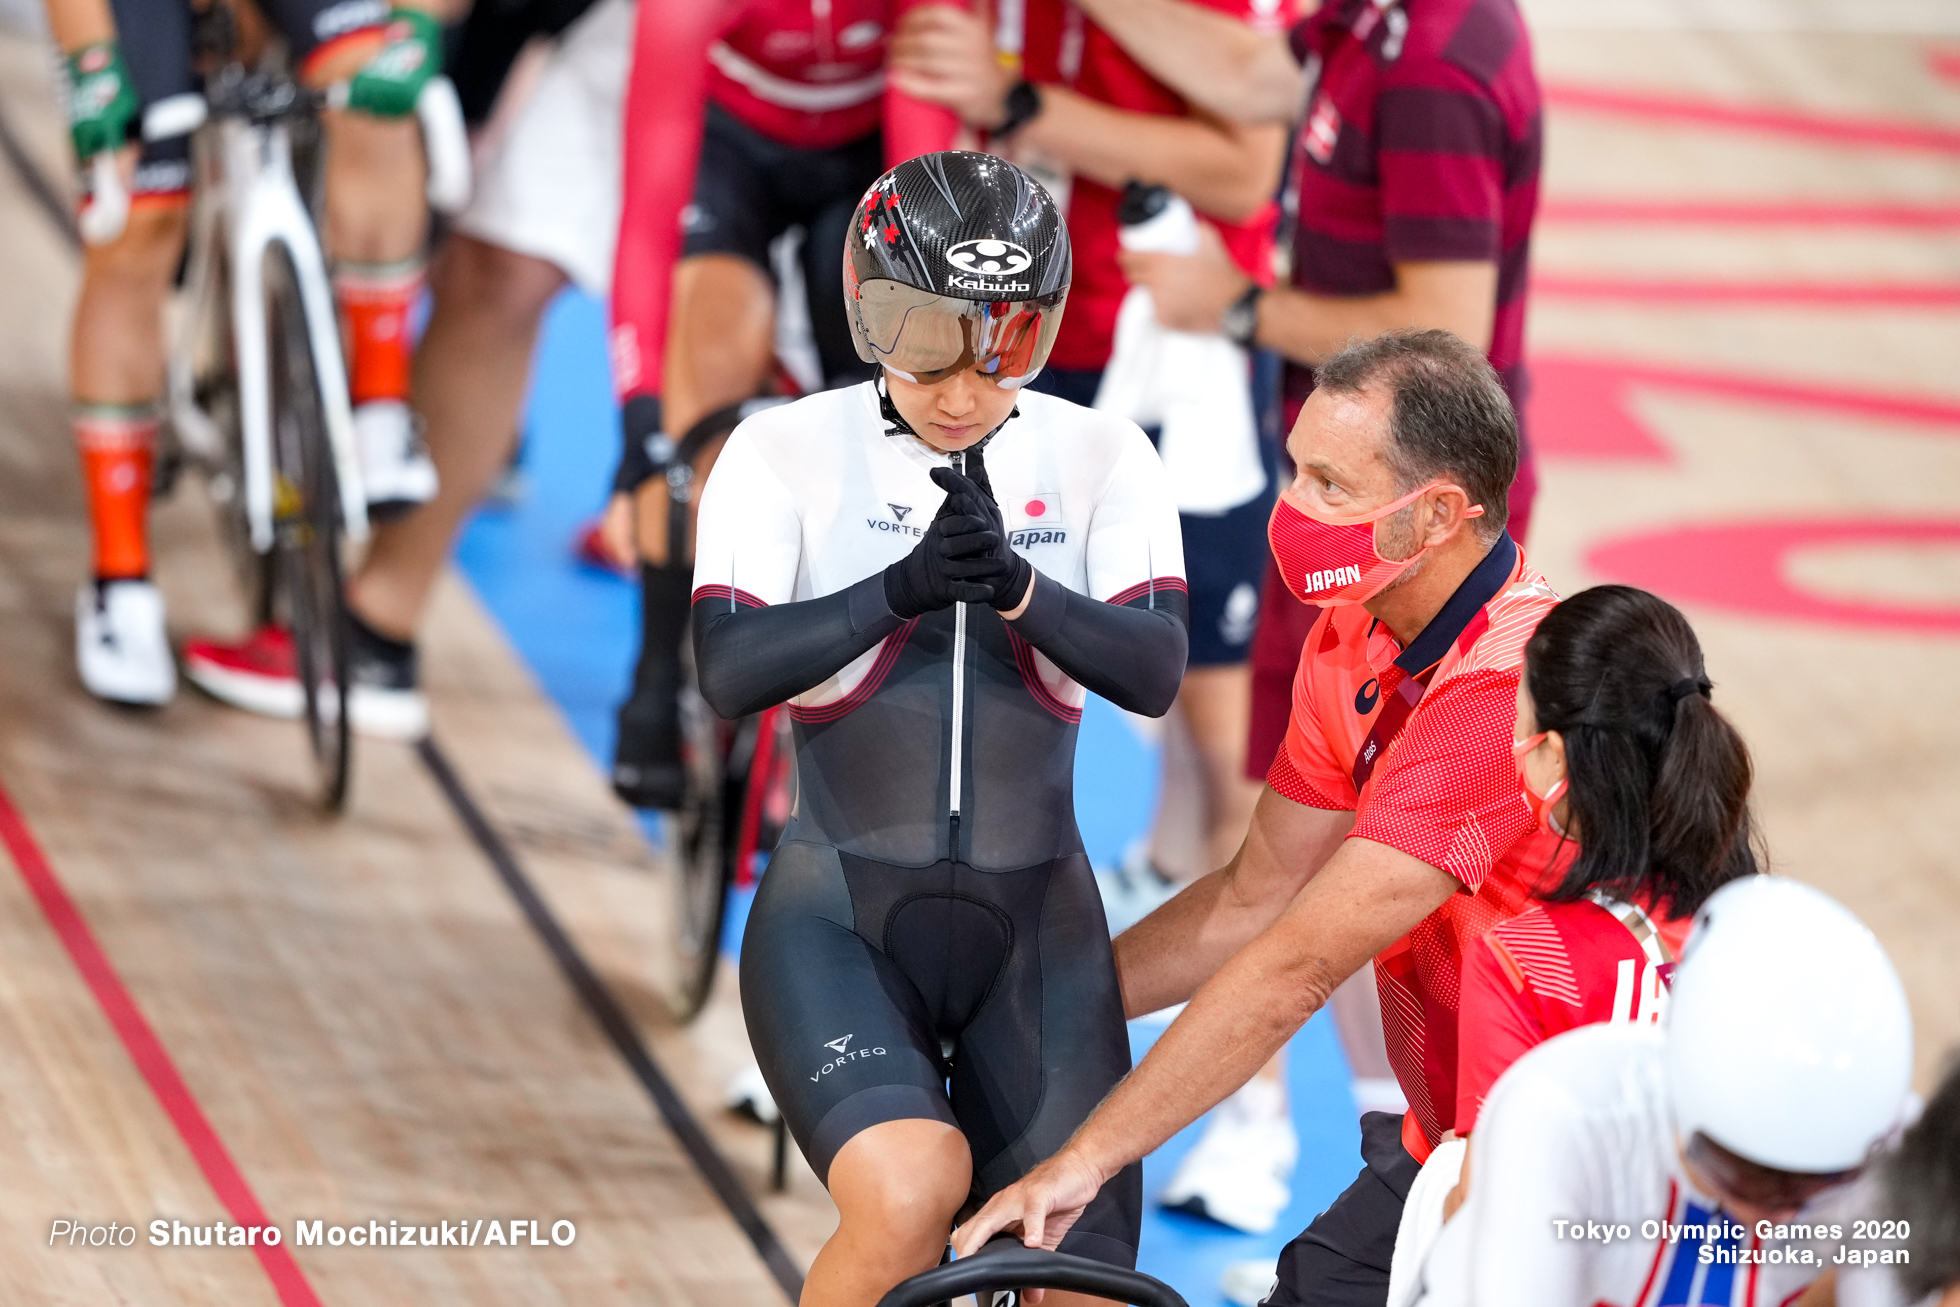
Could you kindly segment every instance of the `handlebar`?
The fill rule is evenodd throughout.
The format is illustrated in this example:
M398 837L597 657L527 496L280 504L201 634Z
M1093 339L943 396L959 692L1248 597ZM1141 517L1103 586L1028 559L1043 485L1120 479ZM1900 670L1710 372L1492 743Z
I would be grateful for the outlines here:
M417 99L416 110L427 158L426 196L432 209L449 215L460 211L467 203L473 186L468 134L456 89L447 77L436 77L426 84ZM304 90L283 76L249 73L233 64L207 87L206 94L214 116L241 116L255 122L270 122L315 103L345 100L345 83L330 89L324 96ZM90 195L77 217L81 238L89 245L110 244L126 229L131 197L117 166L115 153L104 151L88 161Z
M441 76L430 79L418 96L416 104L427 164L426 197L431 208L444 214L457 214L468 202L472 188L470 145L466 126L456 89L449 78Z
M1188 1307L1184 1299L1171 1287L1149 1275L1064 1253L1028 1249L1010 1235L996 1238L973 1255L947 1263L902 1282L883 1297L877 1307L925 1307L969 1294L982 1295L999 1290L1037 1288L1079 1292L1141 1307Z

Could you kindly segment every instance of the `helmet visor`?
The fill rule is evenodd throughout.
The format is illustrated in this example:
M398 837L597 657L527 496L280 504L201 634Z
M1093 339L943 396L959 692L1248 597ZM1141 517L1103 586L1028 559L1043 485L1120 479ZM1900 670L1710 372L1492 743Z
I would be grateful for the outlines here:
M1058 330L1066 300L1066 292L1047 300L978 301L942 295L879 277L856 285L853 310L857 314L861 341L870 351L868 359L909 381L930 385L966 370L978 369L1003 388L1016 389L1030 381L1046 362Z

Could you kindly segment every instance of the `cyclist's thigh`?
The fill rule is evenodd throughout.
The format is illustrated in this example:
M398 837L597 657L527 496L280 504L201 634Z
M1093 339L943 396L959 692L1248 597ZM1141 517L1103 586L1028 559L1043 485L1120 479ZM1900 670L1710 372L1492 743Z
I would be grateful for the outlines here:
M961 1035L952 1078L952 1099L975 1158L974 1200L984 1201L1057 1151L1131 1067L1130 1052L1105 916L1086 856L1074 855L1051 864L1033 921L1015 910L1014 951L993 994ZM1132 1164L1106 1185L1062 1244L1062 1250L1117 1265L1134 1266L1141 1212L1141 1170Z
M860 359L848 323L839 267L844 241L848 238L856 199L850 201L833 205L819 212L808 222L800 252L811 331L826 385L834 387L872 379L877 367Z
M860 1131L890 1120L924 1118L957 1125L946 1099L936 1034L917 990L885 956L853 930L853 904L837 851L824 846L788 841L778 848L756 895L744 937L740 971L742 1000L751 1043L763 1074L790 1129L818 1177L825 1180L839 1148Z
M791 223L780 209L770 174L780 146L743 124L716 104L708 104L693 200L684 216L683 258L724 253L745 258L774 280L769 246Z
M139 153L132 194L154 199L187 197L190 184L189 129L202 105L193 74L192 12L188 0L112 0L112 11L120 45L144 113L146 129Z
M836 386L870 379L876 369L858 358L847 321L839 265L857 202L884 171L882 135L875 131L854 142L828 150L799 152L794 167L785 170L782 181L793 188L784 197L805 229L800 254L811 330L827 386Z

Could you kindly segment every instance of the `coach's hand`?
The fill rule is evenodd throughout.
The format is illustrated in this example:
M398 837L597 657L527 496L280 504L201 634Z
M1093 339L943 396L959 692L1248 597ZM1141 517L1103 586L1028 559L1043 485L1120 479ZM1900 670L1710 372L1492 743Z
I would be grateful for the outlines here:
M1089 1162L1067 1147L997 1194L983 1208L956 1231L952 1242L957 1257L971 1256L998 1232L1017 1229L1025 1247L1054 1251L1101 1189L1106 1178ZM1028 1290L1028 1303L1039 1303L1042 1290Z

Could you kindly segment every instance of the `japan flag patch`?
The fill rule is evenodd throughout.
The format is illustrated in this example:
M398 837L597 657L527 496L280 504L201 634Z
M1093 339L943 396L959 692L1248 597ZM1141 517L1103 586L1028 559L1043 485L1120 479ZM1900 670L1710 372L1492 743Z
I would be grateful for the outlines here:
M1031 526L1059 526L1061 519L1059 497L1055 492L1037 492L1033 495L1010 501L1008 514L1010 527Z

